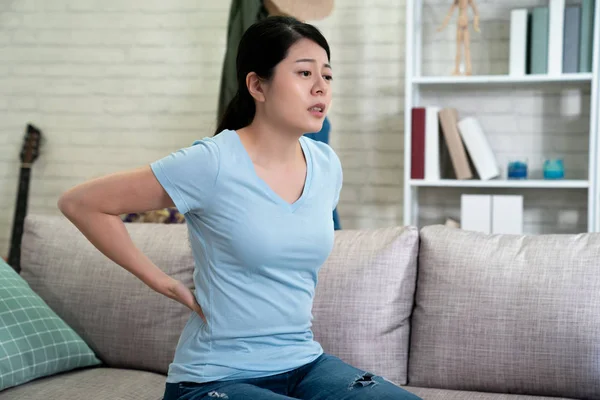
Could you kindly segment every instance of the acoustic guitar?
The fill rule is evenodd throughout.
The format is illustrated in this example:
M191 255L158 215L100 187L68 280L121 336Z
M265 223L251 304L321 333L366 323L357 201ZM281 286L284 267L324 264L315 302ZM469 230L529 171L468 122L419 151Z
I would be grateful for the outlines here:
M21 269L20 265L21 245L25 218L27 213L27 209L31 172L31 167L39 155L40 144L42 137L41 131L32 125L28 123L24 138L24 142L20 154L21 165L19 177L17 197L12 229L11 239L8 259L7 263L11 266L19 273Z

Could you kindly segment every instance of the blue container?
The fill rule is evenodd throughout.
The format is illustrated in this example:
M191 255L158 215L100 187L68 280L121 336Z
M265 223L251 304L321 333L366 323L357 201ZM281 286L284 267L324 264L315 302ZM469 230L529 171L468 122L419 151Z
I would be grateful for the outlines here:
M564 179L564 164L562 159L549 159L545 161L543 167L543 173L544 179Z
M527 179L527 163L520 161L514 161L508 163L507 178L510 179Z

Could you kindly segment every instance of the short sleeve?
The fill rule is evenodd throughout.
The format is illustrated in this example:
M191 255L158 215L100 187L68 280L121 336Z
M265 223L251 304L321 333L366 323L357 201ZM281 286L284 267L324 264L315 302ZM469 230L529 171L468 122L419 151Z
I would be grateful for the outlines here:
M336 156L334 152L333 161L334 169L335 173L336 181L335 179L336 184L335 188L334 199L332 209L336 208L338 204L343 183L343 172L342 168L341 163L337 155Z
M203 209L212 196L218 175L220 162L218 145L210 137L194 142L192 146L180 149L150 164L151 169L159 182L171 198L180 213L185 214L193 210Z

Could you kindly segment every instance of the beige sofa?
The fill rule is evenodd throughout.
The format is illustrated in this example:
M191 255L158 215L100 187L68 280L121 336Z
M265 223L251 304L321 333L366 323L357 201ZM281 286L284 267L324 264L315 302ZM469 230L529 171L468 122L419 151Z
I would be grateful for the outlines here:
M418 230L413 227L395 227L373 230L336 232L335 250L320 272L314 308L314 333L325 349L357 366L383 376L426 399L507 399L533 399L549 397L576 399L600 399L600 234L533 236L486 235L439 226L431 226ZM21 277L85 340L104 364L39 379L0 392L0 400L129 399L162 399L167 369L189 312L185 307L156 293L96 251L72 225L62 217L29 216L25 224ZM191 286L192 259L185 225L127 224L134 241L155 263L169 274Z

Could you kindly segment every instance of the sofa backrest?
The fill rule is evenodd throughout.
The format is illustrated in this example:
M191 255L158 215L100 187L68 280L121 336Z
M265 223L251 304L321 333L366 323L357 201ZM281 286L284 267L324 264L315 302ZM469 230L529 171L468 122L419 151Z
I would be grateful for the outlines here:
M417 289L412 324L409 370L409 385L463 390L501 392L586 399L600 398L600 234L519 236L515 235L488 235L441 226L432 226L421 229Z
M181 332L190 314L189 309L179 303L153 291L133 275L104 256L64 217L31 215L26 218L22 243L21 275L55 312L81 336L107 366L140 369L166 374ZM126 224L134 242L154 263L168 274L192 287L192 277L193 261L189 247L186 227L182 225Z
M344 230L336 232L334 250L320 271L313 310L315 338L322 344L324 350L339 357L353 365L399 384L406 384L407 378L410 324L415 288L418 247L418 230L414 228L391 227L369 230Z
M190 314L186 307L151 290L134 276L105 257L64 217L31 215L26 219L22 248L22 275L36 292L81 336L108 366L141 369L166 373L173 356L181 332ZM334 250L320 271L313 310L313 330L316 338L327 351L357 366L401 384L406 383L411 312L415 287L418 246L418 231L414 228L395 227L360 231L336 231ZM192 287L193 262L186 224L131 223L126 226L135 244L166 273Z

